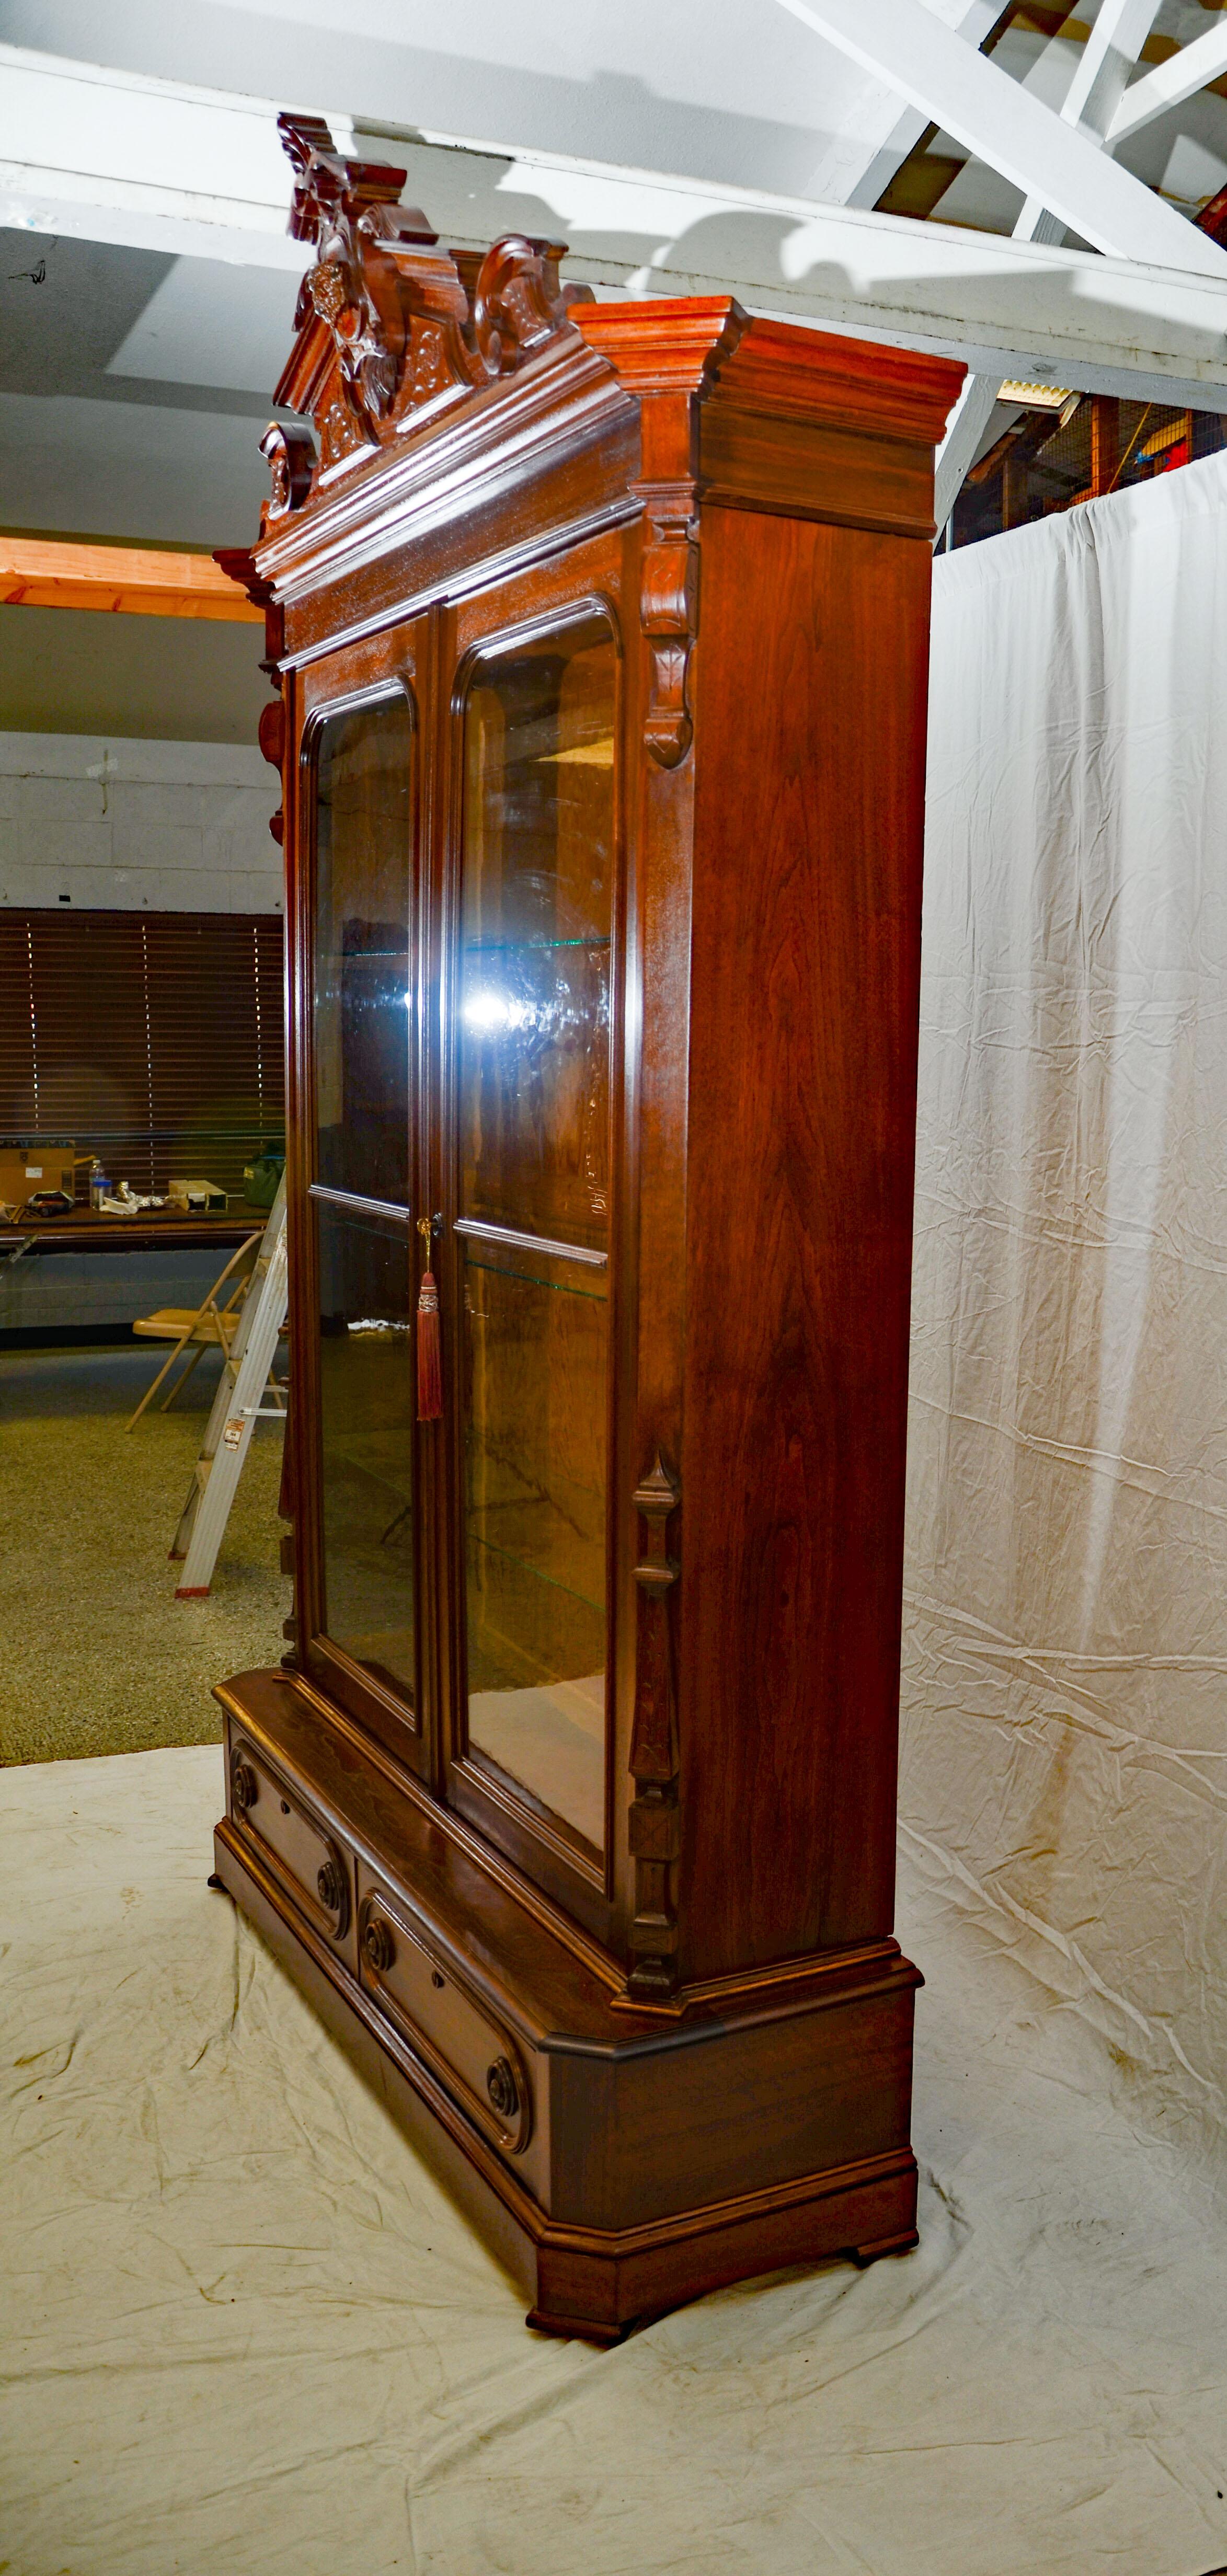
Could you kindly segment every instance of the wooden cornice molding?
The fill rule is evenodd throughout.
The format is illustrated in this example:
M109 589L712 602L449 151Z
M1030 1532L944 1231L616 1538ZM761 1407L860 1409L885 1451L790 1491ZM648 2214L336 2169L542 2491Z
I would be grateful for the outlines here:
M625 390L639 397L667 393L695 394L700 390L720 356L733 351L750 325L749 317L732 297L719 297L597 302L577 307L571 317L591 347L613 366Z
M209 556L0 536L0 601L11 604L240 622L262 622L262 612Z
M895 347L755 317L725 355L718 356L715 372L719 396L746 408L862 432L881 440L896 440L931 450L939 445L966 372L963 364Z
M905 350L751 316L731 297L598 303L580 307L570 316L588 343L612 364L626 390L640 398L667 393L698 394L778 417L831 425L932 448L939 443L965 372L961 365Z

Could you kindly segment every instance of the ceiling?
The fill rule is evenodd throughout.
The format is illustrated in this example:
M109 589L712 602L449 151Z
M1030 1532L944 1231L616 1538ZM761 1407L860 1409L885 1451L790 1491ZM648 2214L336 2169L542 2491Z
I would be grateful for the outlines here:
M919 181L929 219L1009 233L1022 201L1018 191L931 126L895 94L770 0L601 0L463 0L445 13L412 0L264 0L246 9L204 0L176 9L154 0L0 0L0 44L144 76L406 129L465 137L842 205L873 205L903 163L906 188L919 146L931 162ZM250 539L267 479L257 442L290 341L297 274L291 245L277 245L278 266L65 235L51 227L0 232L0 526L207 547ZM1188 212L1227 182L1227 98L1207 91L1156 121L1121 149L1119 159ZM1053 36L1061 11L1036 7L997 47L1000 64L1036 95L1059 103L1096 0L1080 0L1069 31ZM1160 55L1216 23L1198 0L1166 0L1155 26ZM997 11L985 0L929 0L935 15L982 42ZM20 158L19 138L0 137L0 157ZM100 86L96 117L112 112Z

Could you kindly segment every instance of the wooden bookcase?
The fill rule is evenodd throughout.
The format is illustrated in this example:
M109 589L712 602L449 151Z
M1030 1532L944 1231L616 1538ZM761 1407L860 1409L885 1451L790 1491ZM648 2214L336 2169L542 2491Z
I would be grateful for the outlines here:
M961 377L949 364L746 317L729 299L599 304L560 291L557 246L519 239L452 255L398 198L403 174L339 160L320 125L282 120L298 175L293 227L317 245L279 398L317 426L267 433L273 488L248 580L269 621L268 753L282 763L290 930L295 1642L286 1666L225 1684L229 1797L215 1867L527 2288L533 2324L599 2340L724 2280L844 2249L864 2258L914 2242L916 2166L908 2143L914 1970L892 1937L896 1740L933 450ZM419 1286L428 1257L439 1298L442 1411L418 1419Z

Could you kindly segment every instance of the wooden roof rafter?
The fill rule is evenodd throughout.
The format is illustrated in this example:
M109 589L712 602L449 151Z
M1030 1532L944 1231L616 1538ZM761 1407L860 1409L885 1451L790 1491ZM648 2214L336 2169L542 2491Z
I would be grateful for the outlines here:
M262 623L262 612L208 555L0 535L0 603L231 622Z

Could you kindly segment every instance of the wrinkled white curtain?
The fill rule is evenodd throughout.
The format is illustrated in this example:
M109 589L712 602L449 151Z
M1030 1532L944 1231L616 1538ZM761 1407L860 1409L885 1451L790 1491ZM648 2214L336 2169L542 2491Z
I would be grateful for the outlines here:
M1227 775L1227 455L935 562L906 1582L901 1806L904 1844L955 1903L1022 1958L1050 2001L1083 2015L1108 2045L1088 2050L1088 2082L1105 2079L1137 2125L1227 2167Z

